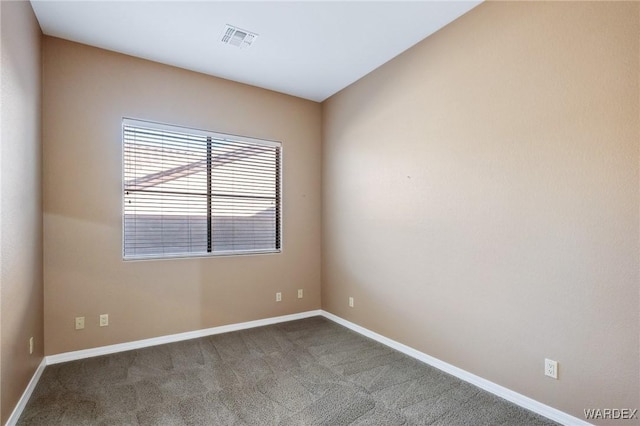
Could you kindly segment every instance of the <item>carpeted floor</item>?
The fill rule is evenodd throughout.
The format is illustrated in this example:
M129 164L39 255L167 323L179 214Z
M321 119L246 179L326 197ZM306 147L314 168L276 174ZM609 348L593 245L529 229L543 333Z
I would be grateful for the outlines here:
M19 425L296 425L523 425L552 425L556 423L525 410L321 317L307 319L49 366L45 370L19 421Z

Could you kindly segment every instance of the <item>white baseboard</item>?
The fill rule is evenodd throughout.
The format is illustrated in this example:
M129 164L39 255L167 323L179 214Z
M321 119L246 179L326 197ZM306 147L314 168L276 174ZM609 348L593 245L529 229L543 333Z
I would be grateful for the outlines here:
M46 360L44 357L41 362L38 366L16 406L6 422L5 426L14 426L17 422L34 390L46 366Z
M591 424L585 421L525 396L459 368L433 357L408 346L388 338L326 311L321 311L323 316L362 335L370 338L396 350L465 381L528 410L564 425L571 426L591 426Z
M239 323L186 332L129 342L70 352L47 356L45 364L50 365L69 361L82 359L142 348L181 341L202 337L258 327L316 316L322 315L321 310L314 310L305 312Z
M54 364L164 344L274 324L317 316L323 316L364 336L368 337L405 354L454 376L513 403L564 425L577 426L590 426L591 424L561 411L487 380L391 339L323 310L314 310L305 312L228 325L135 341L47 356L41 362L7 422L5 426L14 426L18 420L41 376L46 365Z

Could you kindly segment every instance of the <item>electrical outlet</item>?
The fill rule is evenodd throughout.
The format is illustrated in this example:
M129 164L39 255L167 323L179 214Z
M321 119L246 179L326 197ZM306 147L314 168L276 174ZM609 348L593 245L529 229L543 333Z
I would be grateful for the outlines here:
M276 302L281 302L282 300L282 294L281 292L277 292L276 295Z
M297 293L297 297L300 299L303 298L303 289L298 289Z
M349 307L354 307L354 299L353 297L349 297L348 301Z
M34 348L34 338L32 337L30 337L29 342L29 354L33 354Z
M85 325L85 317L76 317L75 320L75 329L77 330L84 329Z
M545 369L544 371L546 376L556 379L558 378L558 365L557 361L552 360L548 359L545 359Z
M109 321L108 314L101 314L99 318L99 323L100 327L108 326L109 325Z

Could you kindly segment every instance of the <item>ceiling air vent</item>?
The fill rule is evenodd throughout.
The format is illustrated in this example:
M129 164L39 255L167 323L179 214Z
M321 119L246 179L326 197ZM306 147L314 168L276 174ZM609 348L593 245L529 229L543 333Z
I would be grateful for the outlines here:
M234 46L241 48L245 48L250 46L255 40L259 35L227 24L221 39L222 43Z

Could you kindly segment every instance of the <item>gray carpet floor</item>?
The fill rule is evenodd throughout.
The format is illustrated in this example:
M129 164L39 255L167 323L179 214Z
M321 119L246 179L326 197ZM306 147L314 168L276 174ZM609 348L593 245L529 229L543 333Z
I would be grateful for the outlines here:
M469 384L351 331L322 317L313 318L48 366L45 370L19 421L19 425L362 425L551 425L557 424Z

